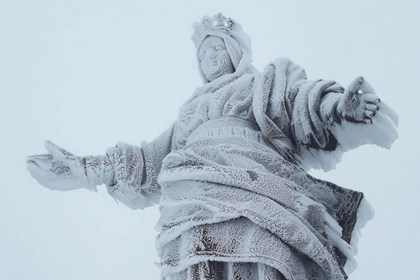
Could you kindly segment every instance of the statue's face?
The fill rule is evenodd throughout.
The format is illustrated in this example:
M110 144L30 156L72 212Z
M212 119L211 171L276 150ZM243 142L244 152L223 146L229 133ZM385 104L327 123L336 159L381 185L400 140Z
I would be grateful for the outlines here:
M233 73L235 70L229 55L226 49L225 43L220 37L212 36L208 36L203 42L200 47L198 54L201 68L203 73L208 80L211 81L226 74Z

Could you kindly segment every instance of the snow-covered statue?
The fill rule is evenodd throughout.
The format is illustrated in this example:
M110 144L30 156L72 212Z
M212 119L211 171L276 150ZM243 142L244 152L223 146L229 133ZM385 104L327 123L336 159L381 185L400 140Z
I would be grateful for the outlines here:
M70 190L78 188L96 189L97 185L106 184L109 194L132 209L140 209L159 203L161 215L157 226L158 230L157 245L163 279L346 279L356 251L357 230L373 215L362 193L311 177L304 169L321 168L327 170L333 167L344 151L369 143L388 148L397 137L396 129L397 117L378 97L365 79L359 76L345 89L334 80L308 80L304 69L287 58L280 58L268 64L261 74L251 64L250 40L236 21L219 14L213 17L205 17L194 26L193 40L196 46L200 73L204 83L193 94L180 109L178 118L170 128L150 143L142 143L141 147L119 143L102 156L76 156L50 142L46 142L47 154L30 156L27 161L29 171L42 185L54 190Z

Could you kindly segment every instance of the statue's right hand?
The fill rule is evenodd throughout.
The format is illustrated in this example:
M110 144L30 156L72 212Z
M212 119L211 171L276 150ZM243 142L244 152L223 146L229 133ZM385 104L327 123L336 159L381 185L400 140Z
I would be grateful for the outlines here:
M33 155L29 156L26 161L28 171L40 184L52 190L60 190L64 191L68 190L72 190L80 188L86 188L90 190L96 190L96 185L89 182L87 178L85 160L83 157L77 156L56 145L50 141L46 141L45 146L49 154Z

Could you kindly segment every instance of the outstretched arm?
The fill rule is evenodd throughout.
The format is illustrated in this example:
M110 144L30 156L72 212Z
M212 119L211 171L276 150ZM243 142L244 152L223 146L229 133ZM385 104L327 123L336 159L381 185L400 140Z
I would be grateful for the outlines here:
M373 89L362 76L357 78L345 89L335 81L327 80L308 80L304 69L287 58L281 58L268 65L257 82L254 93L253 106L255 118L264 135L270 140L279 152L287 155L291 154L304 168L320 168L327 170L334 168L336 163L341 160L341 153L365 144L374 144L389 148L398 135L396 129L398 116L382 102L380 102Z
M97 185L106 184L109 194L127 206L134 209L143 208L157 203L160 196L160 187L157 182L157 177L160 170L162 160L173 148L172 138L173 134L173 126L150 143L142 142L142 147L121 143L109 149L106 155L98 156L77 156L56 145L49 141L45 142L48 154L28 156L27 161L27 167L32 176L42 185L50 189L63 191L84 188L90 190L96 190Z
M363 77L359 76L353 80L347 88L342 92L330 92L322 97L319 107L319 114L322 121L321 126L325 132L332 134L329 138L334 140L337 144L336 148L328 154L312 149L301 149L300 151L303 157L307 159L306 162L310 162L309 166L329 170L335 166L335 162L340 160L341 153L358 147L365 144L374 144L388 149L398 136L397 130L398 120L397 114L383 102L380 99L373 88ZM330 160L332 155L336 160Z
M96 185L108 184L113 182L114 172L111 162L107 156L84 156L86 157L77 156L47 140L44 146L49 154L33 155L29 156L26 161L28 169L32 176L42 185L52 190L60 190L65 191L83 188L96 191Z

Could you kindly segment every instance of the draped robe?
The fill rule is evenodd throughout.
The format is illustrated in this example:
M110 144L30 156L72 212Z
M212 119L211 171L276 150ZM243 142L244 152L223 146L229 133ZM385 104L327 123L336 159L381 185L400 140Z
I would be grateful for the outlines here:
M323 111L332 111L344 88L334 81L308 80L303 68L286 58L281 58L268 65L262 73L258 73L250 64L242 64L235 73L225 75L197 89L181 108L178 118L170 128L152 142L136 146L121 143L107 152L115 168L115 183L108 187L109 194L133 209L159 204L161 216L156 227L159 233L156 241L163 279L348 279L343 268L351 262L356 249L353 239L362 220L361 211L369 219L370 213L362 193L311 177L303 168L309 166L329 168L335 163L341 153L353 147L342 144L346 123ZM367 137L365 142L357 142L354 146L366 143L374 143L385 146L395 140L396 134L390 116L381 112L378 124L372 124L371 130L379 131L376 138Z

